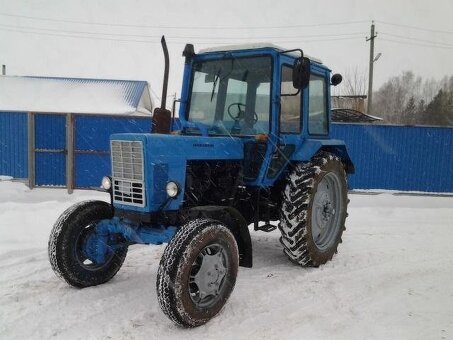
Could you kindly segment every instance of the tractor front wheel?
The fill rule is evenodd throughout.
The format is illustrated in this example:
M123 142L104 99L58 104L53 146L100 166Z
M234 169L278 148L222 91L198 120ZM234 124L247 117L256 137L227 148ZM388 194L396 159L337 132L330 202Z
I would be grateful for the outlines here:
M229 297L234 287L238 270L239 258L237 245L234 237L227 227L219 222L206 219L195 219L182 226L171 240L165 250L160 263L157 279L157 290L158 300L163 311L174 323L187 327L195 327L206 323L220 311Z
M110 280L118 271L121 267L127 254L128 247L116 240L104 247L104 252L100 258L93 256L93 252L88 251L90 239L96 236L96 223L104 219L108 219L112 218L112 209L109 203L98 201L84 201L69 208L62 214L53 227L48 244L48 253L50 262L53 269L57 276L61 278L71 285L80 288L102 284Z

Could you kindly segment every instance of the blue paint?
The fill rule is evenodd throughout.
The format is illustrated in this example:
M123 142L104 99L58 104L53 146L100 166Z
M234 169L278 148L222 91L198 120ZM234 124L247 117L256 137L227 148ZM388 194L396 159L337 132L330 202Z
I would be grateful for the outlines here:
M36 153L35 156L36 169L35 170L35 184L38 186L66 186L66 158L64 153L56 153L50 152L48 153Z
M99 187L103 177L111 173L111 164L110 157L109 153L105 154L97 154L83 153L81 154L76 154L75 157L74 169L75 185L76 188L80 188Z
M35 148L38 152L35 152L35 184L38 186L65 186L66 182L66 117L63 115L49 114L35 114Z
M66 146L66 116L57 114L35 114L35 148L38 149L59 150L63 149L64 150Z
M103 116L77 115L74 117L75 159L75 187L79 188L98 187L103 176L111 173L110 148L110 134L125 132L138 133L146 133L151 131L151 119L148 117L133 117Z
M352 189L381 189L411 191L440 192L453 192L453 127L423 127L387 126L354 124L332 124L332 134L335 138L344 139L351 157L356 169L355 175L350 176L349 184Z
M168 181L175 181L182 190L185 188L186 166L188 160L243 160L243 140L240 138L217 138L198 136L176 135L146 134L117 134L111 136L111 140L115 140L142 141L144 150L144 160L145 176L146 204L144 208L115 203L114 206L123 209L146 212L157 211L162 208L165 203L164 210L177 210L182 203L183 197L183 191L175 198L168 201L165 191L165 186Z
M76 151L110 151L110 144L109 142L111 134L127 132L136 133L149 133L151 130L151 121L150 117L99 116L85 115L76 115L74 118L74 127L75 149Z
M27 132L27 113L19 112L0 112L0 175L13 176L11 177L23 179L28 177L28 172L27 145L28 141Z
M94 231L88 238L83 247L83 251L89 259L98 264L104 263L106 259L116 248L121 246L118 241L116 236L121 235L127 244L153 244L158 245L169 242L176 232L177 228L172 226L164 227L157 226L151 227L145 227L134 224L126 220L121 220L116 217L100 221L96 226Z

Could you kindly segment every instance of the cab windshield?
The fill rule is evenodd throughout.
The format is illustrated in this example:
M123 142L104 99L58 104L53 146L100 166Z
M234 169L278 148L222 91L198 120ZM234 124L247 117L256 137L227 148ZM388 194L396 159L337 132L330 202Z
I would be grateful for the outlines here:
M193 67L192 90L187 119L188 121L202 126L207 129L210 135L244 135L269 134L270 101L272 66L270 55L261 57L248 57L194 62ZM189 133L199 133L199 129L187 129Z

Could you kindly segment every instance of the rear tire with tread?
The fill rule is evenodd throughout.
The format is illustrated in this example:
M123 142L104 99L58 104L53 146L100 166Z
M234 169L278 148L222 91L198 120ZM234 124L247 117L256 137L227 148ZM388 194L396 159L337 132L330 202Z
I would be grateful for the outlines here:
M345 220L347 216L347 205L349 201L347 197L347 179L343 164L337 156L323 151L315 155L310 162L297 164L287 178L287 183L283 193L279 227L282 235L280 241L284 248L284 252L292 262L300 265L317 267L329 261L337 251L338 245L341 241L342 234L345 229ZM314 230L318 231L316 221L316 213L313 212L315 199L317 205L319 200L317 190L321 191L320 182L325 187L324 181L331 178L335 180L330 180L329 184L335 188L331 189L335 194L329 194L336 197L332 203L338 206L340 211L336 211L327 204L323 211L331 210L332 218L336 221L326 223L327 228L331 228L330 235L326 236L328 241L323 246L322 242L317 242ZM327 193L320 193L328 197L330 189L324 189Z

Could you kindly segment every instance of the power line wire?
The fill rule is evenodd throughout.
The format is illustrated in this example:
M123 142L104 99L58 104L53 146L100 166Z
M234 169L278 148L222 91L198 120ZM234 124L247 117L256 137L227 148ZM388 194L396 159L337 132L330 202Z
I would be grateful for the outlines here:
M289 28L310 27L327 26L350 25L369 22L365 20L341 22L329 23L306 24L271 26L196 26L178 26L156 25L121 24L117 23L95 22L73 20L55 19L56 18L28 16L6 13L0 13L1 16L21 18L32 20L46 21L66 23L79 24L91 25L108 26L125 27L148 28L171 29L183 29L206 30L211 30L222 29L226 30L253 29L278 29Z
M178 38L183 39L190 39L213 40L237 40L260 39L287 39L291 38L298 39L304 38L325 37L333 37L346 36L361 35L363 32L354 32L352 33L326 34L305 35L289 36L270 36L248 37L221 36L211 37L189 36L179 36L169 35L165 37L168 39L174 39ZM12 29L27 30L33 30L55 32L59 33L78 34L98 35L109 36L131 37L146 38L151 38L160 39L162 35L150 35L136 34L114 33L95 32L87 31L78 31L43 28L31 26L21 26L0 24L0 27L4 27Z
M18 33L22 33L38 35L51 36L61 37L78 38L92 40L118 41L119 42L136 42L143 43L160 44L160 41L142 40L118 39L112 38L90 37L78 35L60 34L49 33L43 32L39 32L20 30L14 29L0 28L0 31L5 31Z
M415 26L389 22L377 20L376 22L381 23L379 24L389 25L397 27L410 28L410 29L422 31L435 33L452 34L453 34L453 31L441 30L434 29L421 27Z
M107 41L128 42L145 43L156 44L160 44L160 40L154 40L122 39L104 37L88 36L69 34L64 33L64 31L59 31L63 33L62 34L43 32L39 32L31 30L16 29L0 28L0 31L4 31L29 34L60 37L77 38L92 40L103 40ZM316 42L332 41L341 40L349 40L363 38L363 36L356 35L358 36L337 37L333 38L318 39L304 40L303 37L287 37L289 38L293 38L298 40L278 40L279 43ZM217 43L214 41L207 42L205 41L195 41L194 43L201 45L212 45ZM173 40L173 38L168 39L173 43L180 44L185 44L188 40ZM236 38L231 38L229 42L222 41L218 44L232 44ZM259 39L263 39L259 37L254 38L245 38L250 41ZM0 25L1 27L6 25Z
M434 48L443 49L453 50L453 46L451 47L450 47L435 45L424 44L415 42L405 41L392 39L386 38L382 38L379 40L386 42L390 42L402 44L418 46L426 47L430 47Z
M450 44L443 42L428 40L421 39L410 37L394 34L389 33L385 33L381 32L380 34L386 36L395 37L397 38L411 40L419 42L431 44L436 45L445 45L445 47L453 47L453 44Z

